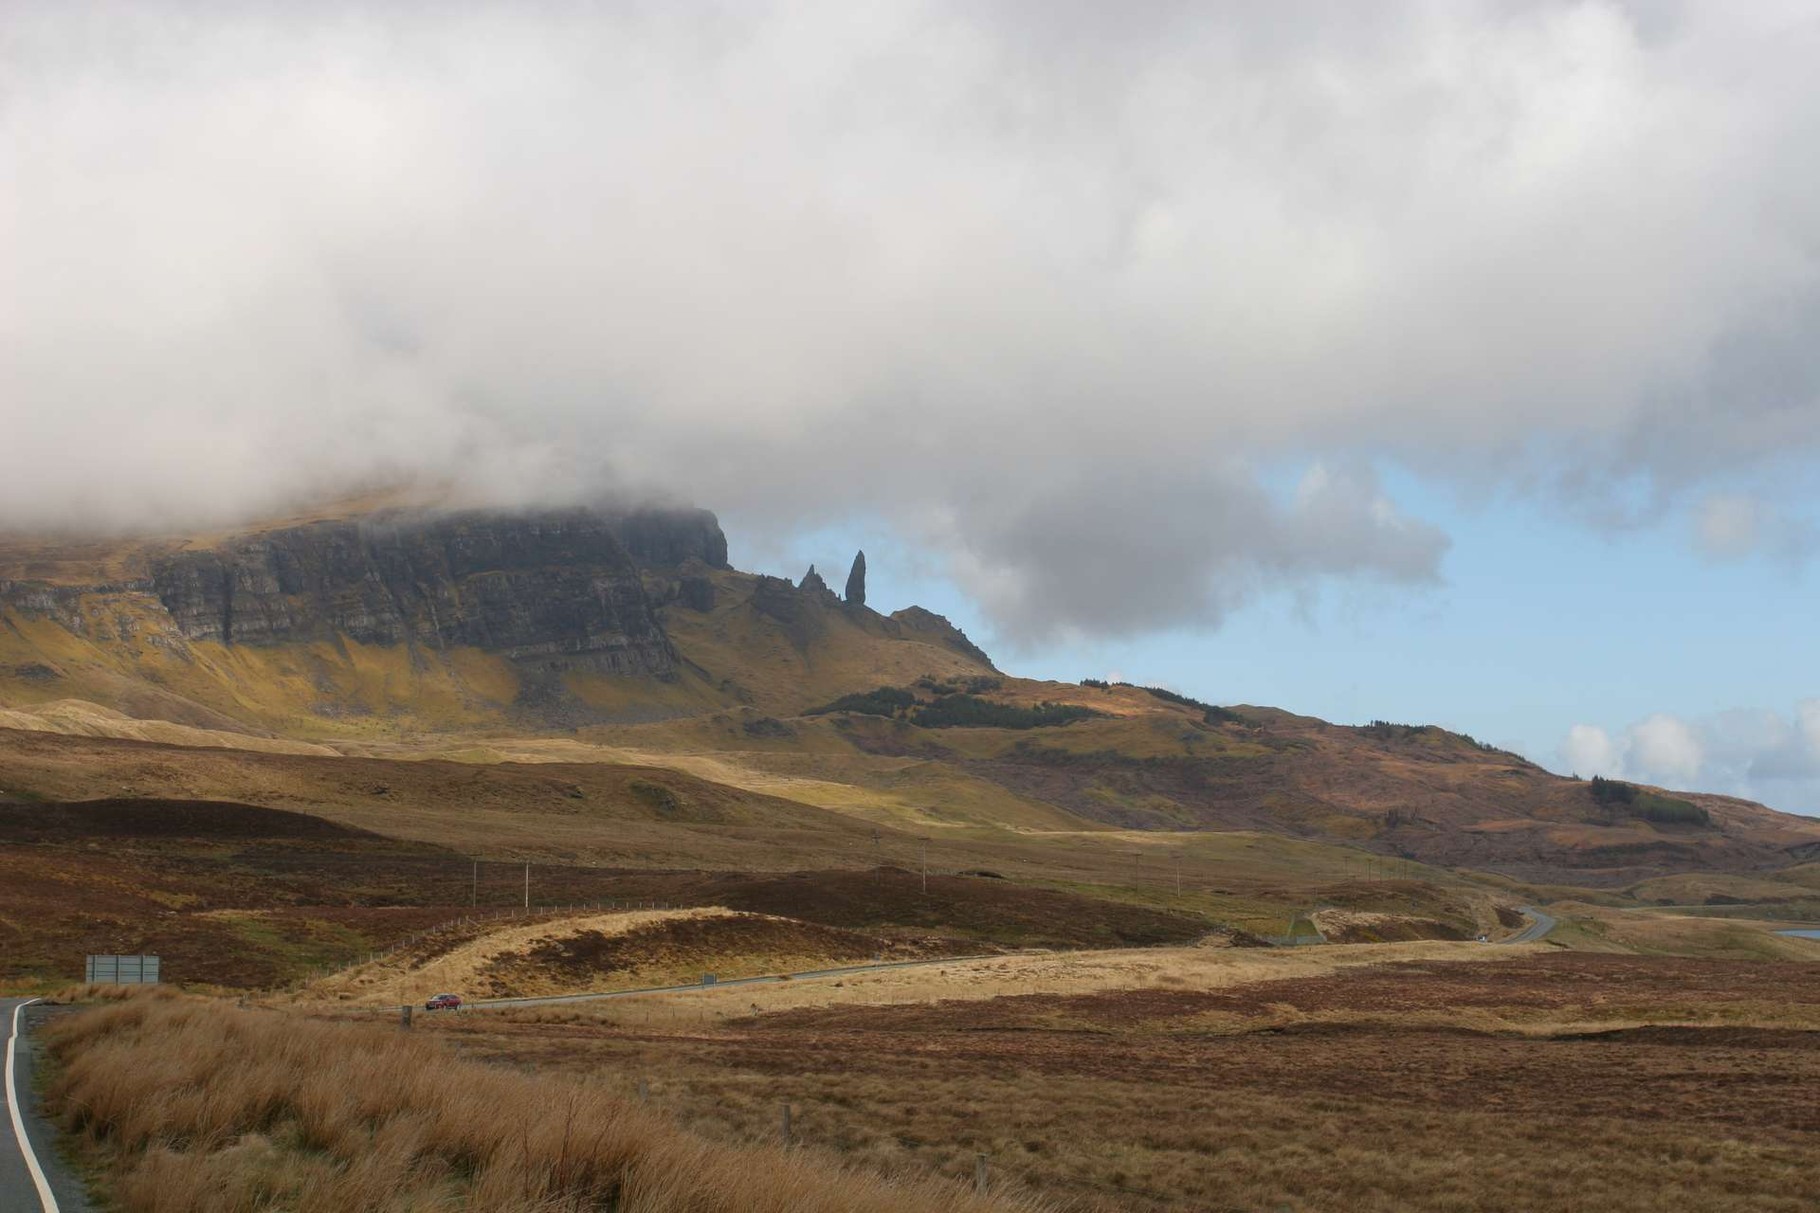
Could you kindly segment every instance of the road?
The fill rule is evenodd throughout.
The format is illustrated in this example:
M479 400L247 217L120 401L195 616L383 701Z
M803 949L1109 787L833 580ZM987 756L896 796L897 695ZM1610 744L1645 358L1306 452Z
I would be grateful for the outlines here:
M0 1077L0 1093L6 1105L4 1124L0 1124L0 1209L10 1213L88 1213L90 1207L79 1185L68 1172L52 1147L56 1133L38 1117L33 1082L36 1054L30 1039L30 1029L43 1008L33 1009L38 1000L0 999L0 1036L4 1036L4 1067Z
M1534 907L1524 906L1518 909L1532 920L1524 929L1511 936L1496 942L1507 945L1541 941L1557 924L1556 919Z

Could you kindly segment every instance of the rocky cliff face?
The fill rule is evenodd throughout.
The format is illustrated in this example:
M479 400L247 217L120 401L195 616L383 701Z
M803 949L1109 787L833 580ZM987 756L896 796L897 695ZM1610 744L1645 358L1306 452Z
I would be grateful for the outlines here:
M641 568L690 560L725 563L725 542L712 515L702 511L612 516L584 509L520 514L483 512L385 516L310 524L238 537L210 550L178 552L152 561L151 586L185 638L235 645L282 644L343 635L363 644L478 647L519 660L562 657L608 673L666 675L677 660L642 586Z
M289 730L317 718L379 717L401 729L460 728L503 721L534 728L662 718L706 704L760 702L783 713L872 686L953 671L956 661L989 669L984 657L940 618L916 612L893 619L837 597L818 575L801 587L783 579L746 576L728 568L726 541L713 514L700 510L620 512L575 509L513 513L495 511L330 513L212 538L109 538L78 542L0 534L0 708L64 698L85 700L139 717ZM663 682L646 688L601 680L599 674Z

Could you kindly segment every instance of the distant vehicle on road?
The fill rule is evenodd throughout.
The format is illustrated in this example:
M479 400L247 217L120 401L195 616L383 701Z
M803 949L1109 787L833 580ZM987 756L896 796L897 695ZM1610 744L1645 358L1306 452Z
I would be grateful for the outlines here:
M425 1011L432 1011L440 1009L458 1009L462 1004L461 996L451 993L439 993L428 999L424 1005Z

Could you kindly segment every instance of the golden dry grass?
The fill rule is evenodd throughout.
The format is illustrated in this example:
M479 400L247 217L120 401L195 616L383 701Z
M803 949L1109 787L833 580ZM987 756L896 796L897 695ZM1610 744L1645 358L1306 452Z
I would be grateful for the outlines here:
M1146 948L991 956L819 978L651 995L597 1002L483 1012L522 1022L598 1022L628 1026L682 1027L716 1023L746 1015L816 1008L975 1002L1026 995L1077 995L1145 989L1210 990L1234 988L1269 981L1318 976L1399 961L1461 962L1514 959L1544 950L1544 944L1489 948L1483 945L1442 941L1289 949L1240 949L1210 946Z
M990 1153L997 1170L1077 1210L1335 1213L1651 1213L1688 1208L1726 1213L1805 1213L1820 1196L1811 1161L1820 1127L1810 1096L1820 1059L1812 1038L1820 997L1812 966L1487 950L1476 955L1496 963L1366 965L1203 989L1167 981L1096 993L894 1005L840 1004L751 1016L647 1022L617 1007L618 1021L562 1013L466 1016L435 1025L476 1056L650 1088L652 1103L699 1132L733 1142L763 1138L781 1100L797 1106L799 1132L881 1172L917 1165L951 1175L974 1150Z
M253 1209L307 1213L408 1213L453 1207L495 1213L612 1209L622 1213L974 1213L1031 1205L977 1198L951 1183L848 1172L818 1154L708 1143L588 1081L523 1075L453 1059L433 1041L388 1030L324 1023L166 995L116 1002L60 1021L46 1035L60 1068L47 1097L66 1128L80 1135L101 1163L117 1207L130 1213L244 1213Z
M724 980L870 964L977 954L981 947L958 940L924 936L905 940L837 928L782 916L711 907L541 915L535 921L499 920L455 923L407 946L315 979L278 999L273 1005L392 1007L423 1002L437 992L456 992L471 1004L483 999L556 997L697 983L705 972Z
M136 719L118 711L81 700L56 700L28 709L0 709L0 728L68 735L154 742L176 746L239 749L282 754L302 754L332 757L338 752L324 745L217 729L207 729L161 720Z
M1553 936L1575 950L1758 960L1820 960L1820 941L1781 935L1779 930L1792 927L1812 927L1812 923L1693 916L1646 909L1622 909L1571 902L1550 908L1562 921Z
M678 910L617 911L540 920L531 924L505 923L443 953L423 958L404 952L350 967L310 983L300 992L300 998L351 1001L360 1004L390 1006L420 1002L437 992L472 990L482 972L503 957L519 954L538 941L572 936L587 931L618 935L653 923L729 915L723 908L693 908ZM552 981L543 988L526 990L527 995L574 992Z

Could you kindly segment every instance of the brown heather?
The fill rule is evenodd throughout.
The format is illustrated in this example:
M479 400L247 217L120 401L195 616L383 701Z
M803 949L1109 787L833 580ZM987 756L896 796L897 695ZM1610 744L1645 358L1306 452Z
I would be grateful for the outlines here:
M975 1197L950 1182L856 1174L806 1152L709 1143L585 1081L522 1073L454 1059L433 1041L390 1029L325 1022L160 993L119 1000L57 1022L46 1037L60 1065L49 1097L69 1130L81 1134L106 1165L118 1206L132 1213L244 1213L276 1209L308 1213L386 1213L457 1208L503 1213L610 1210L620 1213L815 1213L861 1210L883 1213L974 1213L1036 1206Z

